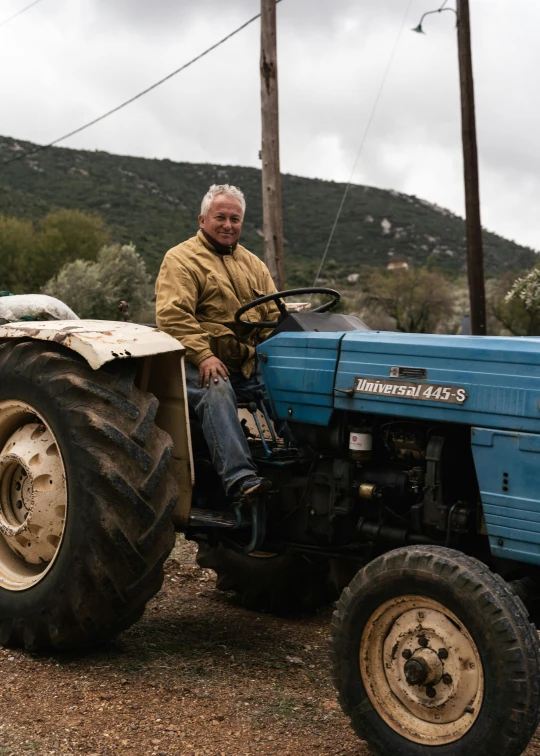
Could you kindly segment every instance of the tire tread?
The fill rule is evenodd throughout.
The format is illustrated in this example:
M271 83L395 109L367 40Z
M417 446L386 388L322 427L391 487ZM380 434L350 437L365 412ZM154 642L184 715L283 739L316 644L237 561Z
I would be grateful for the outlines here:
M75 487L85 502L83 512L88 543L74 559L71 573L64 576L65 590L23 616L2 612L0 619L0 643L6 645L21 644L33 650L50 646L61 648L86 646L112 637L138 619L146 602L162 586L163 563L175 544L171 516L177 496L176 483L167 470L173 444L168 436L153 424L158 403L153 395L140 392L135 386L136 364L134 360L116 361L94 372L82 358L59 345L28 340L0 342L0 376L4 382L13 374L32 385L66 427L71 463L76 465Z
M330 650L332 662L332 678L337 689L340 704L359 736L367 740L374 756L385 756L387 752L381 740L374 739L364 726L364 712L353 705L347 690L347 665L351 651L347 623L349 614L356 602L360 602L363 590L370 584L389 572L413 570L439 576L453 584L463 595L463 599L469 598L478 604L489 623L491 633L497 637L501 660L507 673L507 690L512 692L512 703L504 720L498 723L498 756L517 756L523 752L539 724L540 702L540 650L535 626L529 622L527 610L522 602L499 575L493 573L480 561L445 547L414 546L394 550L377 558L358 573L341 595L332 619ZM430 748L413 744L399 751L400 756L433 752ZM453 748L439 745L436 750L442 755L461 754L459 740ZM491 756L493 744L485 744L474 756ZM366 694L365 705L370 705Z

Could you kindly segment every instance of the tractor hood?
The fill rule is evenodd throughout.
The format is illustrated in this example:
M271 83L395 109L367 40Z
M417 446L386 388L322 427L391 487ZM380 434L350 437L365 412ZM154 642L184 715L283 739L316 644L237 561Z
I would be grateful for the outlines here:
M538 432L540 427L540 338L459 336L366 331L327 333L280 333L261 345L258 350L261 367L274 410L279 419L327 425L334 410L445 422Z

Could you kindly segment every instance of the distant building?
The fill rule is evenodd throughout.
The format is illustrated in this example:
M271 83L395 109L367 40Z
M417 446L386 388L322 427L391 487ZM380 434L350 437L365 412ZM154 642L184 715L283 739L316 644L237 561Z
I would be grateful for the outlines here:
M402 260L396 260L389 262L387 265L387 269L390 270L407 270L409 269L409 265L406 261Z
M392 223L386 218L382 218L384 219L381 222L381 226L383 235L387 235L389 234L392 227Z

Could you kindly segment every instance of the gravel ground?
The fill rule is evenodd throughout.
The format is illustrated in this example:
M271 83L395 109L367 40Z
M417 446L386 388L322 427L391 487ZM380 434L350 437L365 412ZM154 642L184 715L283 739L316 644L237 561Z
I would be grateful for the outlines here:
M166 566L166 578L162 591L151 601L142 620L107 647L80 654L35 655L11 649L0 649L0 756L64 754L156 756L265 756L272 753L287 756L322 754L329 756L369 756L369 750L353 734L336 701L329 675L327 644L331 608L304 620L285 620L240 609L214 588L214 573L196 567L193 546L180 538ZM536 737L525 753L529 756L540 756L540 737Z

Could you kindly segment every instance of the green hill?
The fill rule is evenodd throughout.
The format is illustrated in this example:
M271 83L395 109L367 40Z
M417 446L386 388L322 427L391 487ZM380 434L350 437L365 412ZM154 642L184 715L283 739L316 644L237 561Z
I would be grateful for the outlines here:
M211 183L234 183L245 192L248 206L242 242L259 256L263 255L260 171L253 168L172 162L168 160L147 159L54 147L4 166L3 162L37 145L0 136L0 213L27 219L38 219L51 209L68 208L99 212L112 230L115 241L135 243L152 273L156 273L164 253L170 247L195 233L201 198ZM355 273L364 265L386 266L391 259L404 259L414 266L429 264L460 274L467 269L464 220L449 211L412 196L366 186L355 186L351 188L328 258L333 275ZM283 175L284 228L287 284L311 284L345 187L340 183ZM536 259L534 251L486 231L484 235L486 273L495 274L532 267Z

